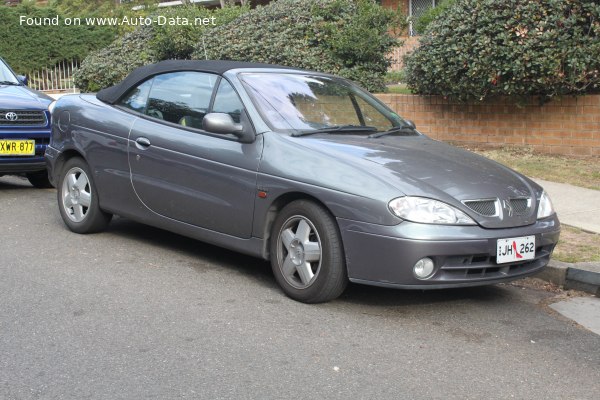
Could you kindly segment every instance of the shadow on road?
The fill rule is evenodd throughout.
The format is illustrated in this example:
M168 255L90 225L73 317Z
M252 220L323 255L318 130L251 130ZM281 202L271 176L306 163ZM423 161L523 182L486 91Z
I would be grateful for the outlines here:
M199 273L206 272L207 268L215 270L223 270L229 273L240 274L254 282L267 287L273 288L277 286L272 274L270 263L266 261L208 244L163 230L142 224L123 218L115 218L109 226L107 232L133 240L138 241L186 256L200 262L192 265ZM474 300L485 303L490 302L497 302L511 295L503 286L493 286L436 290L429 291L417 290L402 290L385 288L354 284L349 284L347 290L337 301L349 304L373 306L392 306L421 305L451 302L465 300Z
M13 190L32 189L33 187L25 177L21 176L0 176L0 190Z
M232 251L167 231L142 224L123 218L114 218L106 231L111 233L167 250L174 251L184 256L200 261L192 265L200 274L208 269L216 269L225 268L228 272L241 274L262 284L268 283L268 286L276 287L269 262Z
M341 298L344 302L354 304L386 306L405 305L419 305L452 302L466 300L475 300L480 303L497 302L511 295L504 287L495 285L480 287L428 290L414 290L394 289L355 284L350 284Z

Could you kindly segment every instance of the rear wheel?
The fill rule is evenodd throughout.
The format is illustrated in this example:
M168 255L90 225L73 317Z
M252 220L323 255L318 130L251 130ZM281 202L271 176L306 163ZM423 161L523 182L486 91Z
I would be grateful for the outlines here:
M282 209L277 217L273 226L270 242L271 265L277 281L287 295L296 300L307 303L314 303L325 302L338 297L344 290L348 281L345 263L345 258L341 239L336 222L327 210L313 202L304 200L299 200L291 203Z
M46 170L41 171L26 173L27 178L32 185L37 188L51 188L52 186L49 180L48 173Z
M103 230L107 225L112 217L112 215L101 210L99 204L97 191L91 174L88 166L82 158L71 158L66 162L58 184L57 193L59 208L62 219L69 229L77 233L91 233Z

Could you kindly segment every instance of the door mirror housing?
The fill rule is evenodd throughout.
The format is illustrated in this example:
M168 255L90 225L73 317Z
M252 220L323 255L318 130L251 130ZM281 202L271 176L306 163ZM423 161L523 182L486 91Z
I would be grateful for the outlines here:
M411 120L405 119L406 124L411 128L414 129L416 129L416 124Z
M237 137L242 143L250 143L254 141L254 134L245 129L243 124L239 123L235 123L230 115L226 113L210 113L205 115L202 121L202 125L203 129L211 133L224 134L231 134Z
M236 133L239 133L243 131L243 125L235 123L230 115L225 113L210 113L205 115L202 122L203 128L205 130L213 133L224 134L233 134L237 136Z

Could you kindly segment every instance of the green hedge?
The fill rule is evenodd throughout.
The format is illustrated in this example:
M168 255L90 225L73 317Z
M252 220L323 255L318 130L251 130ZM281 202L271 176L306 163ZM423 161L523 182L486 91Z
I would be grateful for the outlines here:
M398 42L389 32L393 28L401 28L404 20L398 13L382 7L370 0L279 0L264 7L260 6L228 24L212 30L197 45L192 57L198 59L221 59L270 63L303 68L338 74L358 82L370 90L375 91L385 90L384 79L389 63L385 56Z
M90 54L83 62L75 74L75 84L83 91L95 92L101 89L118 83L134 69L143 65L167 59L188 59L190 55L205 30L215 30L211 25L197 26L193 25L149 25L141 26L119 38L106 47ZM228 7L211 10L201 7L192 6L162 9L155 14L167 18L186 18L191 22L198 18L209 18L214 16L217 25L226 24L249 10L245 7Z
M137 67L159 61L155 52L150 48L149 44L154 36L153 30L151 26L144 26L116 40L107 47L91 54L82 62L80 66L75 72L74 77L75 84L82 92L94 92L119 82L132 70Z
M83 60L91 51L105 46L115 39L116 29L112 27L65 26L61 24L57 26L29 26L20 24L20 16L42 18L46 17L51 18L60 13L53 7L37 7L29 5L21 5L16 7L10 7L0 6L0 54L12 67L18 73L24 73L44 67L50 67L63 60ZM61 15L58 21L63 21Z
M421 40L421 46L405 59L407 84L414 92L422 94L438 94L465 100L480 99L496 95L522 96L541 95L547 98L558 95L596 92L600 90L600 4L593 0L458 0L430 25Z

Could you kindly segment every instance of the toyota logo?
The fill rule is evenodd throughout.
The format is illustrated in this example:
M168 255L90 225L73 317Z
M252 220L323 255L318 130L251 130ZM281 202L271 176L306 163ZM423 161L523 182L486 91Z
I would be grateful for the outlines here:
M5 114L5 119L9 121L15 121L19 118L18 117L17 113L13 112L9 112Z

